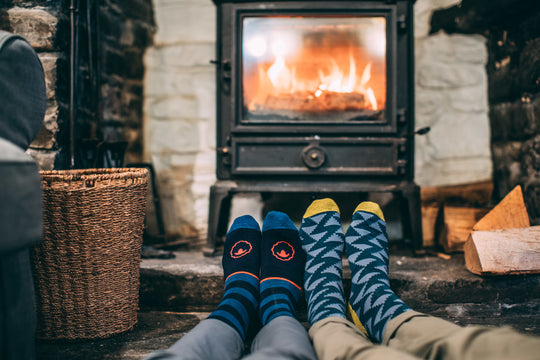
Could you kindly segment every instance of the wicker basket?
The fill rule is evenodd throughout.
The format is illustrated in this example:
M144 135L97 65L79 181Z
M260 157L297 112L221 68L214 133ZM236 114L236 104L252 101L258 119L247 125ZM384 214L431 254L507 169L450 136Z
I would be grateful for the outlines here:
M44 204L44 241L33 250L32 259L36 292L38 320L37 337L43 339L89 339L106 337L132 329L137 321L140 259L147 189L147 169L129 169L96 169L41 172Z

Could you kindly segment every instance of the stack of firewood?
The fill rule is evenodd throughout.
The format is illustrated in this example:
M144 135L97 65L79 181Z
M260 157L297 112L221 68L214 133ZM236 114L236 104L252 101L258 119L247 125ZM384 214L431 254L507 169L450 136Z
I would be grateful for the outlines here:
M448 254L464 252L466 266L469 271L479 275L500 275L534 273L540 273L540 226L531 226L520 185L512 191L495 207L489 207L492 186L488 183L462 186L422 189L424 246L434 248Z

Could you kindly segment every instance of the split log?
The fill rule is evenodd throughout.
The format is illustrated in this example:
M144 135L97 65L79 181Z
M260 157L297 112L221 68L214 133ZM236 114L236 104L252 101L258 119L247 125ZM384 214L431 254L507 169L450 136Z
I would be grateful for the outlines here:
M501 202L476 224L474 225L473 230L477 231L484 230L506 229L513 228L522 228L530 226L530 221L523 197L521 186L518 185L509 193L505 196Z
M421 198L423 204L431 204L436 203L440 204L445 203L451 205L455 205L475 207L487 207L491 201L493 190L493 184L490 180L483 182L449 186L433 187L421 187Z
M441 208L437 221L435 233L437 234L438 242L443 248L446 253L461 252L463 251L463 247L473 227L489 210L482 208L459 207L446 205Z
M423 245L425 247L432 247L436 244L435 241L435 226L437 217L440 207L438 206L423 205L421 208L422 218L422 223Z
M534 226L532 227L505 229L486 231L472 231L465 246L465 258L466 268L473 273L480 275L500 275L523 274L531 274L540 273L540 226Z

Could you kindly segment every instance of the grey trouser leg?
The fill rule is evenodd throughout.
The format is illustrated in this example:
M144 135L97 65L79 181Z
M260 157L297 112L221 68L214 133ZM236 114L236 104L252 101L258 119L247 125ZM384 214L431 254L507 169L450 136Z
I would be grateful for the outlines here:
M251 354L244 358L249 360L270 359L292 359L301 360L303 359L316 360L317 358L305 328L294 318L287 316L279 316L271 321L259 331L252 343L251 350Z
M167 350L155 352L146 357L145 360L160 360L164 359L171 360L178 360L182 359L191 360L213 360L217 359L224 360L236 360L241 358L244 348L244 344L242 339L238 333L230 326L216 319L205 319L168 349Z

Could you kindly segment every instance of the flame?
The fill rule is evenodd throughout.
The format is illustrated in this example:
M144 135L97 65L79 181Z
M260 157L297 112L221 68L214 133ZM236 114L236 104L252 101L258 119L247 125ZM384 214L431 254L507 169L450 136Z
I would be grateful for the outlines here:
M266 99L270 96L279 96L283 94L296 94L307 99L317 99L324 95L330 96L335 93L348 94L358 94L364 97L363 109L379 110L379 103L375 91L370 85L372 78L372 62L366 62L359 76L357 70L359 65L351 53L348 57L348 66L339 66L340 58L329 57L326 61L326 66L319 67L316 75L310 78L305 76L299 77L296 66L288 66L283 55L276 54L275 61L269 65L258 64L258 83L257 90L248 103L248 109L253 110L264 108ZM384 100L384 94L379 98ZM342 64L346 61L341 60Z

